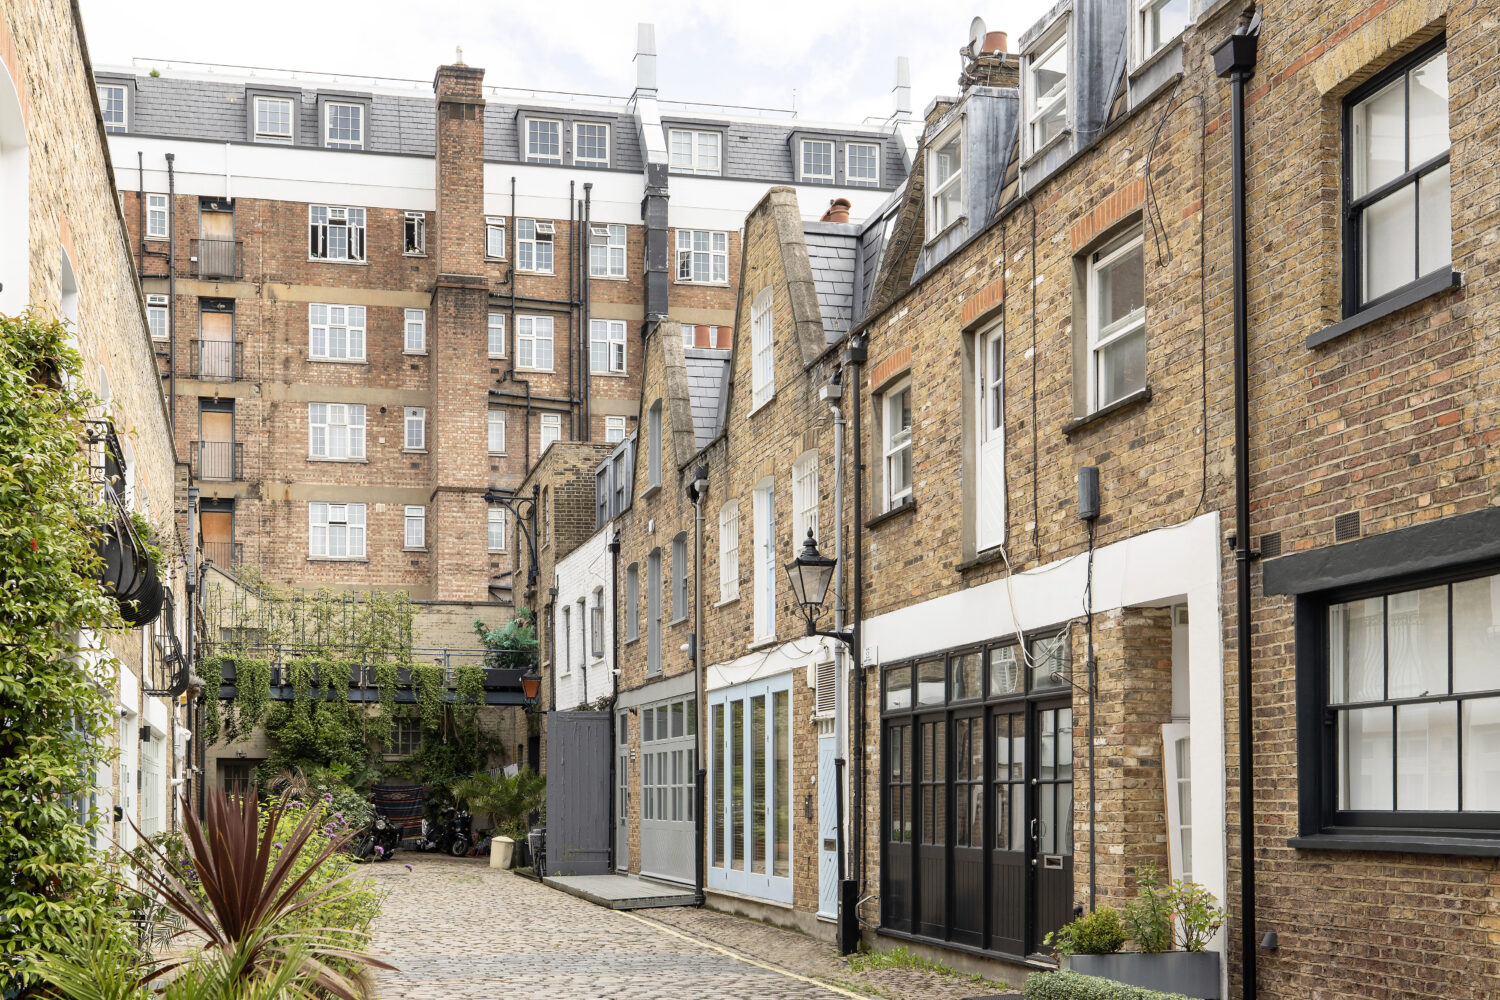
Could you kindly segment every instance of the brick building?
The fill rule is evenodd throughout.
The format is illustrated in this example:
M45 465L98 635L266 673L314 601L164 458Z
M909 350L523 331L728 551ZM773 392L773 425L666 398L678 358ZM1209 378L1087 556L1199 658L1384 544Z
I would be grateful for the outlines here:
M150 523L166 557L152 574L161 586L154 597L129 606L130 628L98 638L100 651L79 668L98 670L98 683L111 692L116 726L109 750L119 752L100 768L90 806L100 818L98 846L135 845L132 822L148 834L176 828L178 794L193 794L198 784L187 751L188 727L176 697L187 689L187 668L180 654L187 632L183 528L186 523L186 475L176 461L167 410L156 375L142 298L131 267L128 234L114 190L104 124L95 105L90 59L75 5L57 0L22 0L0 8L0 314L17 315L27 310L66 321L83 361L83 386L100 400L84 429L96 485L115 509L119 527L137 513Z

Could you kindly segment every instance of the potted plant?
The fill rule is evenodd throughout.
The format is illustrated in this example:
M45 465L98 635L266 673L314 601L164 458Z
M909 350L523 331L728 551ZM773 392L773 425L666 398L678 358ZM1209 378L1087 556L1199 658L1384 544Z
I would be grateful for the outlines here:
M1074 946L1069 950L1054 946L1072 971L1106 978L1134 986L1209 1000L1220 1000L1220 955L1204 949L1225 920L1224 910L1203 886L1185 879L1164 883L1155 865L1146 864L1136 868L1137 896L1125 907L1124 923L1137 951L1090 952ZM1085 918L1080 918L1058 932L1061 936ZM1065 941L1076 942L1078 934L1072 933Z
M511 868L516 842L526 836L525 817L540 806L545 794L546 778L522 767L516 774L495 776L481 773L455 783L452 788L453 795L473 812L482 811L489 814L496 831L491 841L490 867Z

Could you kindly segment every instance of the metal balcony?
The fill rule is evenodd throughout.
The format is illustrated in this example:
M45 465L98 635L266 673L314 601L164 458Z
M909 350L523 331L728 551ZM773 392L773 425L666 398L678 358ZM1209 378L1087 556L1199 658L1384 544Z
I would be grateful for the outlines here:
M229 441L193 441L192 445L193 476L200 481L228 482L241 480L243 476L243 443Z
M243 240L204 239L190 240L190 266L192 274L201 279L238 279L243 277Z
M244 378L243 345L242 341L192 339L190 343L190 377L213 381L235 381Z
M219 569L230 570L240 565L243 560L243 543L230 541L202 541L202 556L205 560L209 560Z

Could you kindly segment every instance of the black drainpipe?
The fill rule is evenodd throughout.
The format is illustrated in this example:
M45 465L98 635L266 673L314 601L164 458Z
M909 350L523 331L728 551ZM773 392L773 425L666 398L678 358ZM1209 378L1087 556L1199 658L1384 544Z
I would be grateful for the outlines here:
M578 337L573 325L579 318L579 312L576 307L578 298L577 284L579 248L577 219L581 216L581 205L575 199L575 181L569 180L569 231L571 255L568 288L568 338L570 345L570 363L568 367L568 395L571 400L577 400L575 377L579 370L577 354ZM578 407L570 401L568 436L565 440L578 440L577 431Z
M867 339L862 335L850 340L842 358L850 369L849 385L853 395L853 571L851 629L851 654L854 685L853 700L855 737L852 748L854 769L851 808L859 834L854 846L852 879L854 883L855 909L852 930L858 936L858 905L863 896L866 837L865 784L866 700L862 637L863 603L863 493L864 471L862 444L862 366L867 357Z
M618 869L617 843L618 813L619 805L616 798L618 783L616 768L619 752L619 734L617 730L618 670L618 561L621 543L619 531L615 529L608 544L610 555L610 654L610 683L609 716L610 745L608 749L609 765L609 797L610 809L608 821L609 864L611 872Z
M1246 259L1244 123L1244 87L1256 68L1257 36L1243 18L1240 27L1213 52L1216 73L1231 82L1232 227L1234 334L1235 493L1236 514L1235 535L1239 733L1239 833L1240 841L1242 998L1252 1000L1257 997L1255 918L1255 867L1253 811L1253 734L1251 676L1250 538L1249 503L1247 336L1248 321Z
M165 158L168 172L169 284L168 334L169 338L169 426L175 444L175 417L177 406L177 399L175 390L177 349L175 314L177 305L175 295L175 192L174 153L166 153Z
M138 230L139 234L137 260L137 271L138 279L144 269L144 256L146 248L146 201L147 197L144 182L143 151L138 151Z
M591 320L590 316L591 298L591 249L592 243L591 196L592 182L585 182L583 186L584 196L582 223L584 251L581 255L580 271L581 291L581 318L580 355L583 360L581 389L582 407L582 427L577 439L587 442L591 440ZM608 356L606 352L606 370L608 370Z

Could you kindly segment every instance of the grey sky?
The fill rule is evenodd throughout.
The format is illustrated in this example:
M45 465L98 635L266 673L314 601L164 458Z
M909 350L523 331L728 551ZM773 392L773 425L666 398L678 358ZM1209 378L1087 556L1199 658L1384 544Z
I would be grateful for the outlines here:
M462 45L466 63L486 68L486 84L627 95L632 85L636 22L656 23L659 85L662 98L790 108L794 96L800 118L850 121L890 115L895 57L911 57L914 112L936 95L954 93L960 65L958 54L975 13L984 17L990 30L1008 30L1013 41L1052 5L1052 0L924 0L762 0L708 5L671 0L640 4L581 0L517 3L512 0L427 0L260 0L231 8L196 0L156 0L147 6L114 0L80 0L91 54L96 65L128 64L132 58L181 59L430 80L436 65L453 60L455 46Z

